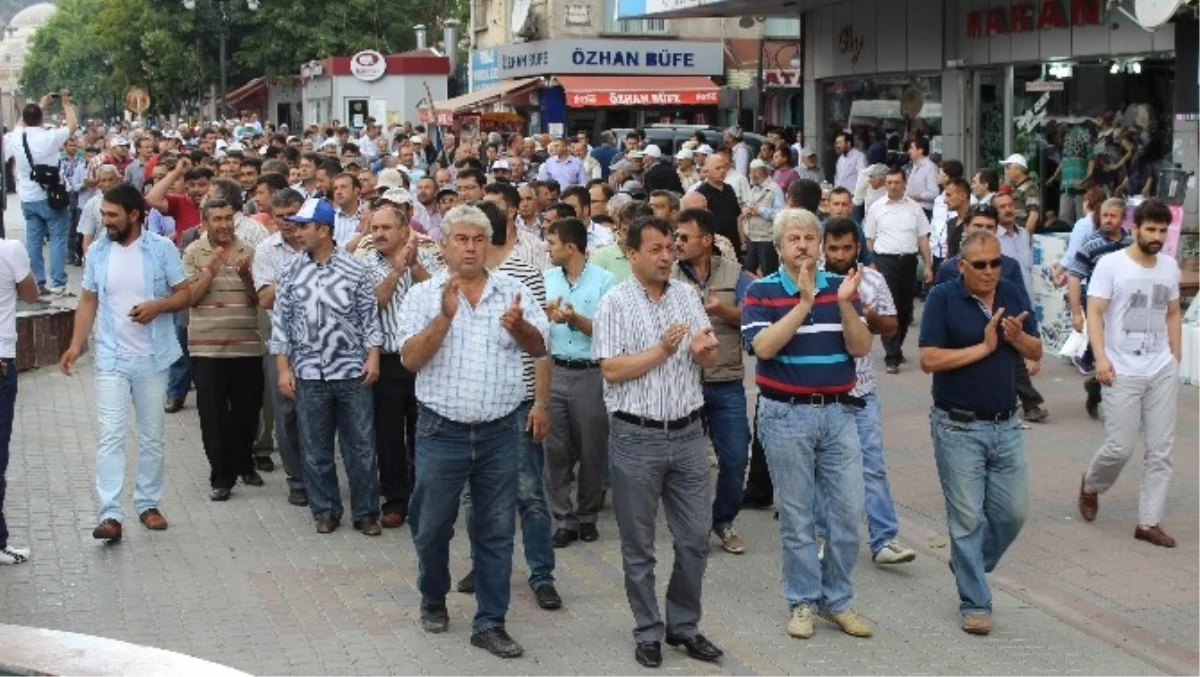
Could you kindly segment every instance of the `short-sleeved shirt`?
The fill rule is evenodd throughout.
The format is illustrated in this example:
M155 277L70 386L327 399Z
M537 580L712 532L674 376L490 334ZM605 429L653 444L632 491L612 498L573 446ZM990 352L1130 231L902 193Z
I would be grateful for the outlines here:
M254 249L247 243L235 238L227 262L210 282L208 293L189 311L188 334L188 346L191 356L220 358L257 357L263 355L262 338L259 330L256 300L249 294L241 277L230 264L242 258L254 255ZM183 257L185 272L193 281L214 261L215 251L206 233L186 248Z
M176 227L176 243L181 245L181 237L182 233L201 224L201 212L199 206L187 195L168 195L166 199L167 205L166 215L170 216L175 219Z
M575 283L568 281L563 268L555 266L545 271L543 277L547 302L557 301L561 304L569 303L576 314L589 319L594 319L602 298L616 283L612 274L592 263L586 263ZM554 357L575 360L592 360L592 338L566 323L550 323L548 349Z
M591 255L590 262L600 268L608 272L613 276L615 283L625 282L631 275L631 265L620 243L615 243L599 248Z
M812 307L800 328L774 356L757 360L755 381L761 391L781 397L816 394L832 395L850 393L856 384L856 367L854 358L847 352L837 294L844 276L818 269L815 280L817 289ZM759 333L787 315L801 301L801 290L783 268L776 272L759 279L748 288L742 309L742 336L744 347L753 355L753 342ZM855 299L854 305L861 317L861 300Z
M968 348L983 342L986 327L996 309L1004 308L1006 317L1014 317L1028 311L1023 325L1025 333L1038 337L1036 321L1027 296L1007 280L1000 279L996 288L993 306L989 308L969 291L961 280L935 286L928 294L922 318L919 346L952 349ZM1022 357L1003 337L1001 327L997 324L998 348L984 358L961 368L933 373L932 390L934 406L944 410L959 409L972 412L981 417L990 417L1013 412L1017 405L1017 370Z
M519 281L532 293L535 304L540 308L544 308L547 302L545 287L541 270L535 268L513 250L502 264L495 269L496 273L507 275ZM535 377L534 358L526 352L522 352L522 378L526 388L525 399L532 400L535 396Z
M16 240L0 239L0 359L16 358L16 344L17 340L16 319L17 285L31 275L30 259L24 246Z
M1042 209L1040 193L1036 182L1031 178L1027 178L1015 186L1012 193L1014 200L1014 211L1019 222L1023 225L1026 221L1030 213L1035 212L1041 213Z
M24 140L27 139L33 164L59 166L60 155L62 148L69 137L69 129L65 127L27 127L12 131L5 140L4 153L6 158L11 157L15 159L14 170L18 196L21 202L30 202L45 201L48 197L44 189L30 177L32 169L24 150Z
M1117 240L1111 240L1104 232L1097 230L1088 237L1079 248L1067 269L1068 274L1079 279L1086 285L1092 275L1096 265L1103 257L1126 248L1133 242L1132 237L1129 233L1122 231L1122 236Z
M685 283L669 279L660 299L651 299L645 286L634 276L613 287L602 299L593 324L593 355L599 360L642 353L658 345L670 324L685 323L690 329L672 356L640 377L617 383L604 382L604 399L609 413L620 412L653 420L670 421L685 417L701 408L704 402L701 380L701 366L694 361L688 343L697 332L712 325L695 291Z
M1105 351L1118 376L1151 376L1159 372L1174 359L1168 339L1167 310L1170 303L1180 298L1180 269L1177 260L1160 253L1156 256L1154 268L1147 268L1134 261L1124 250L1105 257L1097 263L1088 287L1088 297L1108 299L1108 305L1104 314L1104 339Z
M859 288L859 294L863 307L880 316L897 316L897 311L893 297L883 275L874 269L865 266L859 268L862 277ZM862 397L875 391L876 387L873 356L869 353L862 357L856 358L856 384L850 395Z
M899 200L881 199L868 208L863 228L865 236L872 241L874 254L895 255L914 254L919 251L920 237L929 236L931 229L929 221L920 205L909 197L903 197Z

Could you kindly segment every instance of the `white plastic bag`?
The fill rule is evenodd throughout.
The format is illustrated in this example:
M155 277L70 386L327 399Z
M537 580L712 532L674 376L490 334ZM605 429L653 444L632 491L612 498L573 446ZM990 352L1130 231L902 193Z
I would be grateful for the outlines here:
M1072 330L1071 333L1064 342L1059 351L1059 356L1069 359L1080 357L1086 352L1088 345L1088 339L1085 326L1084 332Z

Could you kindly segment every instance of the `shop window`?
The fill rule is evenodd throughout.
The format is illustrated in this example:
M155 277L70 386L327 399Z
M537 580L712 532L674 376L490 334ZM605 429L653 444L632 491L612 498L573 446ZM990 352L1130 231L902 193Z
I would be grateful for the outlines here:
M1094 184L1103 188L1106 194L1128 198L1157 195L1159 171L1172 167L1174 60L1169 57L1141 57L1083 63L1018 66L1014 71L1013 152L1025 155L1041 191L1044 207L1060 221L1059 228L1066 229L1081 215L1082 194Z
M832 149L835 135L845 130L854 134L857 146L867 155L870 162L884 162L895 167L908 162L906 151L908 138L920 134L930 139L932 153L940 153L942 128L941 76L895 76L828 81L821 83L826 124L823 136L822 166L829 172L837 160Z
M763 23L763 30L762 37L770 39L797 39L800 35L801 22L799 18L773 17L768 17Z
M604 29L606 33L616 33L637 35L642 34L662 34L667 32L669 27L668 21L664 19L649 19L617 20L618 0L605 0L604 8L605 14L605 22Z

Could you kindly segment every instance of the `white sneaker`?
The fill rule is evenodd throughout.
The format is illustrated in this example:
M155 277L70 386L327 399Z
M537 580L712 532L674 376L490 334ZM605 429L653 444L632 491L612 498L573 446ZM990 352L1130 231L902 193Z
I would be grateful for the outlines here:
M818 536L816 540L817 542L817 552L819 561L823 561L825 554L825 549L826 543L825 538Z
M7 546L0 550L0 565L8 565L24 563L28 561L30 554L30 550Z
M790 636L803 639L809 639L814 633L814 615L812 609L804 604L799 604L792 610L792 614L787 626L787 632Z
M913 561L916 557L916 552L912 549L903 547L894 539L888 542L873 556L873 560L876 564L883 565L905 563Z

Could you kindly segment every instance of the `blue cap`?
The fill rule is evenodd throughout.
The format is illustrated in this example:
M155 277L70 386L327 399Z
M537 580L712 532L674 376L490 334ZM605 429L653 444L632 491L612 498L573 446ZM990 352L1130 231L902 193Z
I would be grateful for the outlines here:
M331 203L325 199L311 198L305 200L300 210L293 217L289 217L285 220L292 223L323 223L331 226L335 224L335 210Z

